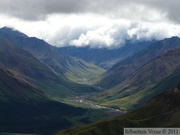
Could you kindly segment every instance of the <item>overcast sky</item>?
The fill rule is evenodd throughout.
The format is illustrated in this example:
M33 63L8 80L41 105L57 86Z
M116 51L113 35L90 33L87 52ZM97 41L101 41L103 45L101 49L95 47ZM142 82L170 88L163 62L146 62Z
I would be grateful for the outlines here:
M135 40L141 40L162 39L167 37L176 36L180 36L180 0L109 0L40 0L0 0L0 27L7 26L14 28L21 31L30 36L35 36L44 40L54 45L59 46L65 46L69 45L84 46L89 45L95 47L118 47L123 45L125 41L130 39Z

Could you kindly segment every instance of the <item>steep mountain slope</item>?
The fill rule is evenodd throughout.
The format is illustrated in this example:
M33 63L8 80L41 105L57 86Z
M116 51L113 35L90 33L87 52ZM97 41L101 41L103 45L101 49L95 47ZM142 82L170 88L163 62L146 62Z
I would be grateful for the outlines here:
M124 81L115 87L110 90L101 93L95 96L94 97L93 99L102 103L102 105L110 106L114 106L123 109L131 109L136 108L140 106L150 98L151 98L161 92L162 92L162 89L160 84L164 81L168 80L167 84L170 86L173 86L169 84L173 84L175 85L178 83L180 75L180 47L179 47L168 51L152 60L148 63L135 72Z
M126 127L179 127L180 123L180 118L179 120L180 114L180 83L177 87L167 92L160 94L148 102L147 104L140 108L130 112L118 117L105 121L101 122L91 125L81 127L72 129L54 134L57 135L87 135L95 135L93 134L100 135L123 135L123 128Z
M138 52L144 48L145 48L153 41L149 42L145 41L137 42L139 41L127 41L125 45L120 48L111 49L105 48L99 48L81 47L64 47L60 48L60 51L65 53L71 56L77 57L82 59L88 62L93 63L97 65L98 65L103 68L108 69L113 66L113 65L119 61L124 59L128 57L129 56L133 55L134 53Z
M10 42L4 39L5 38L0 38L0 59L1 63L0 64L0 68L6 70L14 76L34 87L42 90L49 95L55 97L65 97L70 95L77 94L89 91L90 93L91 89L93 92L95 89L89 86L73 83L63 78L51 69L42 63L30 54L30 53L18 48Z
M12 73L7 70L0 69L0 102L7 102L15 100L24 101L39 101L48 100L47 96L40 90L34 87L26 81L21 78L16 78Z
M59 102L56 102L50 99L40 90L30 85L25 81L19 79L12 75L9 71L5 71L1 69L0 70L0 120L1 118L0 125L0 132L20 132L18 131L25 132L37 132L46 131L48 126L50 131L57 130L63 128L67 127L65 126L71 127L72 125L68 119L62 117L62 115L66 115L66 116L70 117L70 115L75 115L80 116L86 112L86 110L69 106ZM57 125L57 123L60 124L61 122L61 126Z
M0 29L0 35L6 38L16 44L18 47L23 49L31 53L31 54L50 67L56 72L61 75L63 75L70 80L76 82L90 84L94 83L97 78L98 80L98 76L104 72L105 72L105 70L95 65L86 62L78 58L72 57L66 55L61 53L58 48L54 47L50 45L44 41L36 38L34 37L29 37L22 33L18 31L13 30L5 27Z
M134 55L133 56L123 60L124 61L121 61L115 65L105 73L104 72L103 79L99 82L96 84L98 85L105 88L111 88L117 85L123 81L130 75L144 65L154 58L165 52L169 49L180 46L180 38L176 37L171 37L173 38L168 38L157 42L152 44L146 49Z
M0 135L2 131L3 132L9 133L10 132L20 132L31 133L35 132L36 133L40 132L45 134L46 133L51 132L69 127L69 128L75 123L71 123L70 119L72 115L76 115L76 117L82 117L82 115L86 113L87 110L73 107L59 102L54 101L50 99L40 90L30 85L27 81L23 81L22 79L18 78L15 77L11 72L0 69L0 125ZM64 117L66 116L67 118Z

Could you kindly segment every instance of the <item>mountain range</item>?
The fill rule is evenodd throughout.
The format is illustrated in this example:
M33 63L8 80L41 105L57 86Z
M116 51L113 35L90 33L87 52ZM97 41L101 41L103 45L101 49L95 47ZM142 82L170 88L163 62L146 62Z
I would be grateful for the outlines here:
M180 39L177 37L168 38L158 41L129 41L122 47L113 49L84 47L80 48L76 47L63 47L61 48L55 47L44 41L35 37L29 37L25 34L10 28L4 27L0 29L0 111L0 128L0 132L9 132L36 133L49 134L58 130L62 130L108 117L106 111L111 115L113 110L118 112L118 109L125 110L126 114L90 125L58 133L59 134L113 134L122 133L122 128L126 126L138 127L157 126L176 126L180 124L178 119L179 113L180 59ZM93 105L96 109L89 108ZM145 113L148 109L150 113ZM157 122L161 119L162 122Z
M148 58L143 55L139 55L138 59L131 64L127 64L127 66L123 67L123 64L121 66L120 64L126 62L124 61L119 63L113 67L115 69L114 72L111 70L115 77L110 76L112 77L110 78L119 79L120 83L116 85L110 89L104 92L102 92L94 96L92 99L96 101L101 103L103 105L116 107L127 110L128 109L133 109L139 107L145 103L148 100L159 93L163 91L162 87L160 84L167 80L170 81L166 84L167 89L178 84L176 83L179 83L180 63L180 47L176 47L176 46L180 46L180 39L176 37L164 40L162 41L158 43L164 42L166 43L164 47L162 48L170 48L166 46L169 45L173 45L173 49L168 49L163 53L151 60L142 66L136 69L136 63L140 63L139 59L144 59L148 60ZM127 77L124 77L124 81L121 79L123 75L124 74L119 74L119 77L117 72L127 74ZM160 49L157 49L159 53L161 48L161 44L156 44ZM148 56L148 51L145 50L144 54ZM146 62L142 60L141 65L142 64ZM170 42L175 41L174 45ZM132 58L134 59L137 54ZM128 59L126 63L129 63ZM120 69L118 65L121 67ZM131 71L136 70L133 72ZM143 54L143 52L140 53ZM140 64L137 64L139 66ZM169 86L167 86L168 83Z
M139 52L117 63L111 68L104 73L102 78L97 84L97 85L107 89L111 88L117 85L123 81L129 76L133 74L135 72L140 68L146 64L151 60L156 57L165 52L169 49L174 48L180 46L180 39L177 37L173 37L171 38L167 38L151 44L146 48Z

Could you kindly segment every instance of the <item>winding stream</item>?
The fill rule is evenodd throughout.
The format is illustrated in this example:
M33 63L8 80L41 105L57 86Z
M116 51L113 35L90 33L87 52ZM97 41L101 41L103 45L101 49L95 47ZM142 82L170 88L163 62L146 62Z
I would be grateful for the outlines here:
M82 96L77 96L68 100L71 102L73 102L73 103L78 105L79 106L87 108L100 109L104 109L106 113L113 117L114 116L118 116L123 114L127 111L124 111L119 109L108 107L101 106L99 105L95 102L88 100L86 99L91 95L86 95Z

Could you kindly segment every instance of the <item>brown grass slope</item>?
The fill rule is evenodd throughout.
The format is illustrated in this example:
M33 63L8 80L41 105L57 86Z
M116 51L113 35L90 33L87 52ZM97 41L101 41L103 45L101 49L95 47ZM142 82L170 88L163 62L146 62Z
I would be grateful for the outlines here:
M13 100L26 101L31 102L31 101L35 102L38 101L38 102L42 100L48 100L48 97L40 90L34 87L30 84L27 83L27 82L17 78L12 75L9 71L0 69L0 102L9 102L10 100L13 101Z

